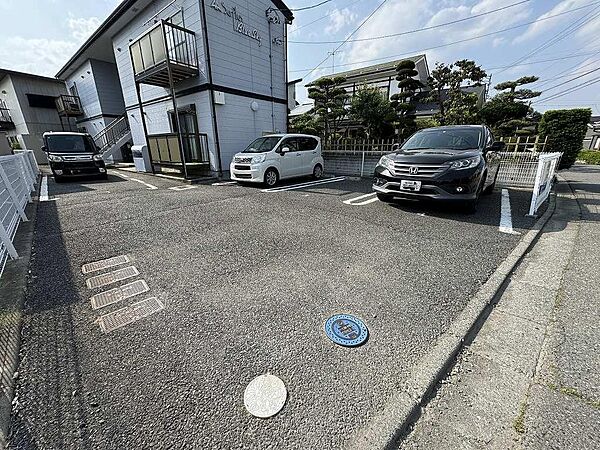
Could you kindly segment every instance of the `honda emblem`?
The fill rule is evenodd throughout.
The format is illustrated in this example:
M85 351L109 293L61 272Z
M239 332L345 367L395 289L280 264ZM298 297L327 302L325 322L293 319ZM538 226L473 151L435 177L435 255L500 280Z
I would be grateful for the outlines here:
M409 167L409 173L412 175L416 175L420 172L419 171L418 167L414 166L410 166L412 167Z

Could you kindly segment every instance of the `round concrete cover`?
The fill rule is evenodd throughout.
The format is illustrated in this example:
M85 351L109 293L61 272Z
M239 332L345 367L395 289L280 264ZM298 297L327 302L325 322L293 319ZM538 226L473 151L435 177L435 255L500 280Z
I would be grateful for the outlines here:
M247 410L253 415L260 418L266 418L276 415L283 407L287 398L287 390L282 380L274 375L268 374L264 374L253 379L246 388L244 394L244 404Z

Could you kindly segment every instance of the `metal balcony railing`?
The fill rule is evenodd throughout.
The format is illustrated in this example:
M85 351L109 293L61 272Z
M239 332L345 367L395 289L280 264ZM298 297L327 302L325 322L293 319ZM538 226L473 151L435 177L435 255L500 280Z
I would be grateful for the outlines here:
M94 141L102 153L109 150L111 146L115 144L122 138L130 132L130 126L126 115L124 115L115 120L93 137Z
M83 110L79 96L69 95L61 95L56 98L56 107L59 114L64 117L74 117L83 115Z
M147 32L131 43L129 48L136 82L166 87L173 83L199 75L197 50L195 33L191 31L163 20L157 24Z
M148 146L153 163L158 164L178 166L182 164L181 149L178 133L167 133L163 134L148 135ZM208 137L203 133L181 133L181 139L184 149L184 156L186 165L204 165L209 164Z
M0 131L5 131L14 129L15 125L11 116L9 110L4 101L0 100Z

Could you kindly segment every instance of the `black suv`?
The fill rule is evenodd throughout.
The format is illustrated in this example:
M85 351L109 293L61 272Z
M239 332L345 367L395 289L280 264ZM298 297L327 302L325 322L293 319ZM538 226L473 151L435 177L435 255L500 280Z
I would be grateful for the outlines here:
M46 153L48 161L56 182L62 181L65 177L76 176L87 176L94 175L98 176L102 179L107 179L107 173L105 165L100 152L90 135L86 133L58 132L48 132L43 134L44 146L42 150Z
M446 126L421 130L412 135L397 151L381 158L376 167L373 189L381 201L389 202L395 197L416 199L457 200L464 202L470 209L474 209L482 193L491 193L494 188L500 165L500 156L496 153L504 149L504 142L495 142L490 129L482 125L470 126Z

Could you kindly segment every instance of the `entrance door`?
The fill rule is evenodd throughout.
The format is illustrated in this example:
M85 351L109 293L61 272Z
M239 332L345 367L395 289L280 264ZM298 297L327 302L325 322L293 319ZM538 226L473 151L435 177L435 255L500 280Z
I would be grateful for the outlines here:
M178 110L179 119L179 123L181 127L181 132L184 150L185 160L187 164L208 162L204 157L202 146L199 138L198 123L194 104L189 106ZM169 115L173 132L177 133L179 132L174 112L170 110Z

